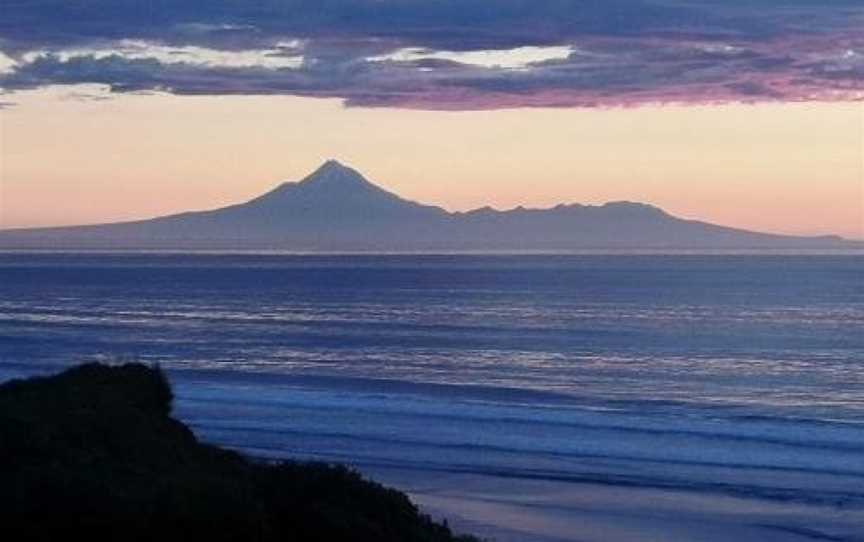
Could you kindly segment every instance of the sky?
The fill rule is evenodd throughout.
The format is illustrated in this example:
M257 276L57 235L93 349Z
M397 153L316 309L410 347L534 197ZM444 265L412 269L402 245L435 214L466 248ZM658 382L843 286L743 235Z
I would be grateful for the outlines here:
M285 180L298 180L329 157L354 166L380 185L403 196L458 211L488 205L499 208L629 200L655 204L677 215L763 231L864 237L864 4L859 0L259 0L149 0L0 0L0 228L105 222L215 207L248 199Z

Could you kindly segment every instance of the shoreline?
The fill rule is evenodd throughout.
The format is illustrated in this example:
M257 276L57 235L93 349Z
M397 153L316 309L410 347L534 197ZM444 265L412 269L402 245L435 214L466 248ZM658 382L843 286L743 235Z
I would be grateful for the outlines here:
M663 541L686 542L797 542L824 540L839 542L856 542L862 540L859 533L864 511L812 507L799 504L747 499L724 495L646 488L633 488L595 484L503 479L473 474L446 474L429 477L408 469L378 467L361 469L364 475L405 492L428 514L435 518L446 518L456 532L469 532L501 542L650 542Z

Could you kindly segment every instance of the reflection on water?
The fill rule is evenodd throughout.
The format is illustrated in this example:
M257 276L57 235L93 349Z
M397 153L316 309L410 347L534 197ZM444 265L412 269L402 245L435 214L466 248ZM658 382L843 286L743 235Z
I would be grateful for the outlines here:
M205 438L265 456L297 456L349 462L366 467L396 466L423 472L468 472L500 477L614 484L710 493L862 512L864 502L864 256L411 256L85 255L0 255L0 378L42 372L79 361L131 359L159 362L170 370L178 391L178 413Z

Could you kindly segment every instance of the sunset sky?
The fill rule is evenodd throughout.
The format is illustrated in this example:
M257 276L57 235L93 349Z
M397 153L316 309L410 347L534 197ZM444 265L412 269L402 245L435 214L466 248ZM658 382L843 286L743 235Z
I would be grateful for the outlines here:
M378 184L405 197L459 211L477 207L551 206L561 202L599 203L623 199L653 203L676 215L771 232L864 236L864 8L860 1L756 0L539 0L199 1L174 2L6 0L0 20L0 228L105 222L222 206L253 197L283 181L300 179L329 157L350 164Z

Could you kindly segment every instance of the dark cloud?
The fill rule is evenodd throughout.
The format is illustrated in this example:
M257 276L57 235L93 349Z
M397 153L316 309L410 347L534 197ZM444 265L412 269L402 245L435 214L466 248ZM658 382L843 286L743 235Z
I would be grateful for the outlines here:
M778 98L783 96L780 93L757 82L751 81L743 81L725 85L731 90L743 96L762 97Z
M179 94L277 94L344 98L349 105L458 109L534 106L594 106L644 103L824 99L860 99L864 91L864 9L860 0L407 0L147 0L69 2L65 0L1 0L0 52L16 63L6 69L0 56L0 86L9 91L58 84L100 83L118 92L160 89ZM573 48L569 55L525 49L552 46Z
M138 39L160 39L175 43L208 43L214 46L247 46L264 42L273 37L287 35L306 38L387 39L436 48L457 49L501 48L528 44L547 44L578 35L632 35L665 28L705 25L715 19L706 12L685 5L672 7L640 0L257 0L147 0L90 0L86 2L70 2L66 0L6 0L0 25L0 32L14 49L85 44L95 40Z

